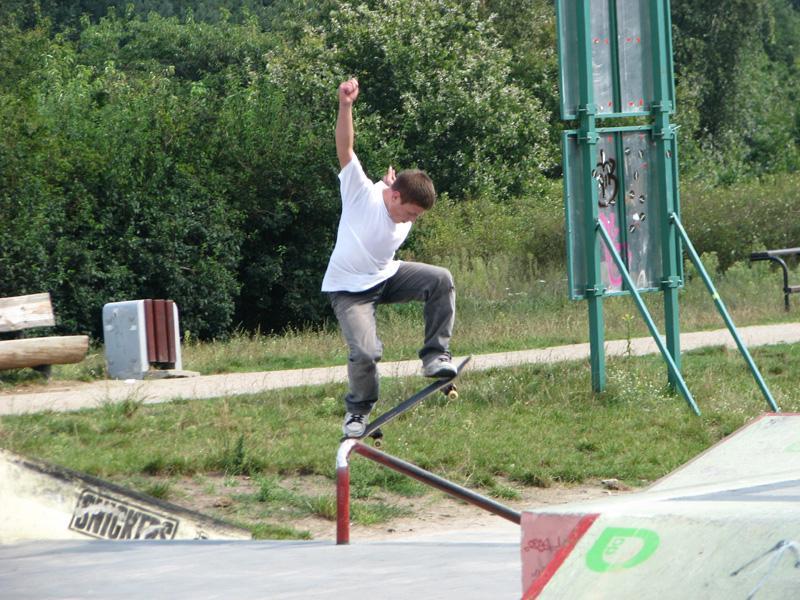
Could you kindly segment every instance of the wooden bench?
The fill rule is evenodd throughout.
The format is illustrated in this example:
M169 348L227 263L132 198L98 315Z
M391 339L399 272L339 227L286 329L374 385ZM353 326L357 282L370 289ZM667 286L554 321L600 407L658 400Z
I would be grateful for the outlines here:
M23 338L0 340L0 370L30 367L42 372L45 376L49 376L51 365L76 363L82 361L88 352L89 336L79 335L77 336L60 336ZM0 298L0 334L13 333L17 334L26 329L55 326L55 319L49 293L36 294L5 298Z
M771 250L751 253L750 257L750 261L761 261L766 260L779 264L783 272L783 286L785 310L788 311L790 307L789 298L789 294L800 292L800 285L789 285L788 278L788 268L786 263L782 257L796 255L800 255L800 248L788 248L786 249Z

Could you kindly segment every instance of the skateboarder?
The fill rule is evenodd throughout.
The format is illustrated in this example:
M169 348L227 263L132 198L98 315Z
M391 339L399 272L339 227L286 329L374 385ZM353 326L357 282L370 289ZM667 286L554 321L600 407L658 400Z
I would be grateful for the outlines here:
M435 204L435 191L432 181L424 171L408 170L397 173L390 167L382 181L373 183L365 174L354 150L353 104L359 95L358 80L351 79L340 84L338 89L339 107L335 133L336 147L341 170L339 174L342 203L342 210L336 241L322 285L322 291L327 292L349 350L348 364L349 390L345 398L346 412L342 433L348 437L360 437L364 433L368 416L379 396L379 380L376 363L382 358L382 345L377 335L376 308L377 304L424 301L425 339L419 354L423 364L423 374L430 377L448 377L457 374L448 349L455 316L455 291L452 276L446 268L419 263L395 260L394 255L407 236L414 221Z

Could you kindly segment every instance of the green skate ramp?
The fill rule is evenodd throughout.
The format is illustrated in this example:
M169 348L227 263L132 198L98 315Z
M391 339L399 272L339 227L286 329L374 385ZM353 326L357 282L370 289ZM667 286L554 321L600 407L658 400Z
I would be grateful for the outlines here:
M755 420L643 492L523 513L521 550L523 599L691 599L775 599L800 598L800 416L769 413Z

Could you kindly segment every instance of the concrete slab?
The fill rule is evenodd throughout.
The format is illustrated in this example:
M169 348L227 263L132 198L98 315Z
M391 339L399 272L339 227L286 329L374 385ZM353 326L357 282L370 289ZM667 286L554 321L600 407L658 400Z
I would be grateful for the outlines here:
M791 598L800 596L800 463L797 446L800 441L800 415L768 414L753 422L644 492L523 513L521 558L524 598L607 598L668 599Z
M701 484L740 482L770 474L776 474L797 469L800 465L800 415L783 413L777 414L767 413L722 440L675 471L653 484L649 489L653 491L669 490Z
M257 600L309 599L363 597L379 600L406 600L410 598L476 600L519 598L519 562L518 543L371 543L340 546L317 542L112 542L63 541L29 543L0 547L0 598L18 600L63 599L117 599L168 598L172 600L220 599Z

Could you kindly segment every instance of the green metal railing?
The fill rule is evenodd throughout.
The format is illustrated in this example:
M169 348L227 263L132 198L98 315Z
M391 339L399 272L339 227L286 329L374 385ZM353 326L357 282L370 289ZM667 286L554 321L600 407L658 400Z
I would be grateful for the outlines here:
M682 376L679 368L670 351L664 342L640 294L637 290L621 257L616 250L612 239L599 220L595 223L597 231L609 250L625 282L627 288L631 293L636 305L668 366L670 375L692 410L697 415L701 414Z
M680 220L677 215L673 213L670 218L680 235L683 241L688 254L701 277L728 329L733 337L740 352L743 356L752 374L767 402L774 412L780 412L780 409L771 394L759 370L755 364L748 350L742 341L734 324L727 310L712 281L704 267Z

